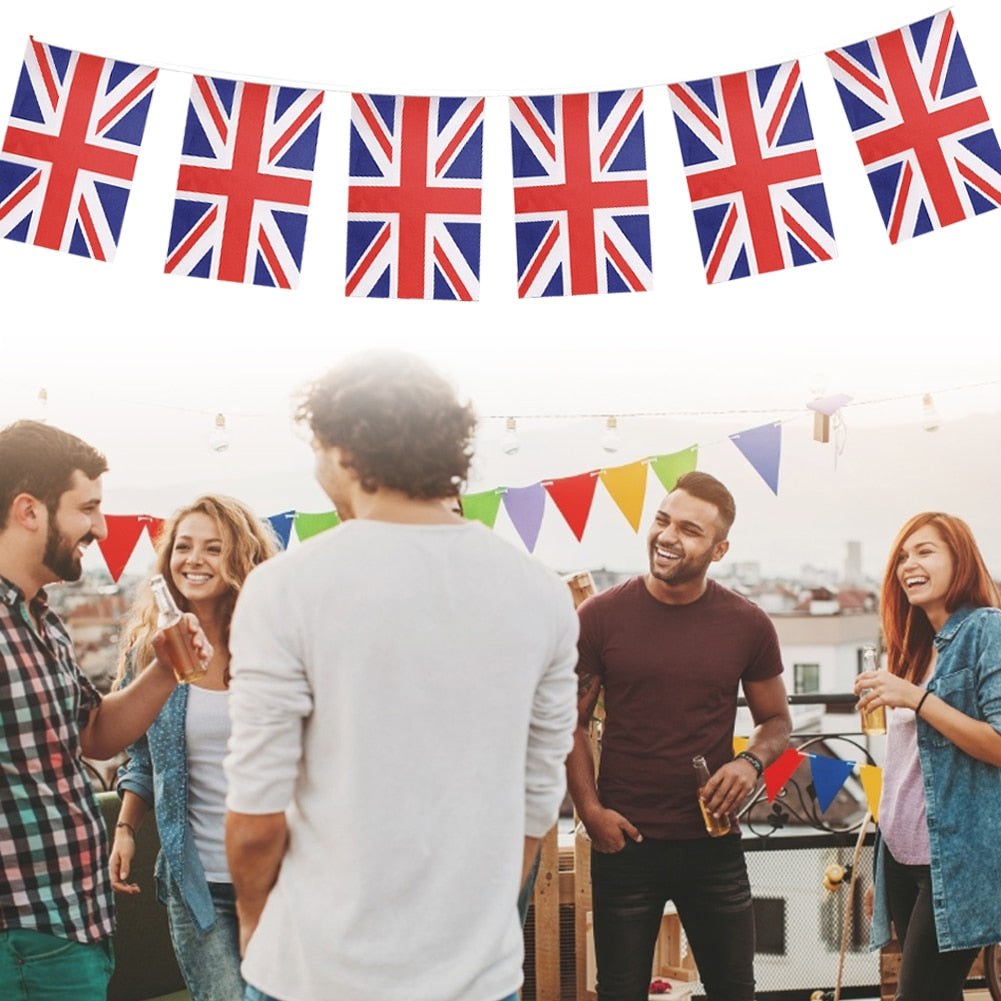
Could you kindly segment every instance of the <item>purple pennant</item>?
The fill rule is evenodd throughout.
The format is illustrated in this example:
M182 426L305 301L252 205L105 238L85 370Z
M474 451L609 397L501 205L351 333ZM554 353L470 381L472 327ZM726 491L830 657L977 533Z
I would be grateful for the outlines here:
M526 487L516 488L506 488L503 497L503 502L510 518L529 552L533 552L537 541L545 508L546 490L540 482Z
M855 766L854 762L810 754L809 756L812 780L821 814L827 810L851 773Z
M778 494L778 480L781 446L781 426L777 422L742 431L729 437L768 485L774 494Z

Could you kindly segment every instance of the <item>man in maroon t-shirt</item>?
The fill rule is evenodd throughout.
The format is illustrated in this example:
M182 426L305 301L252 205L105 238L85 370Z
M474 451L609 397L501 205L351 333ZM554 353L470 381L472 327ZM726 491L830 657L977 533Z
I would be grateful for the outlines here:
M728 488L707 473L693 472L683 476L661 504L648 536L649 572L592 597L580 606L578 726L567 766L569 788L578 813L592 840L593 921L598 1001L647 1001L655 943L667 900L677 907L709 1001L754 1001L754 933L750 888L737 824L724 836L710 837L697 797L693 757L705 756L711 776L701 790L703 805L713 817L728 818L754 787L761 771L786 749L791 726L777 635L768 615L752 603L706 577L708 568L728 551L727 535L736 513ZM747 750L733 757L733 732L739 687L743 691L755 725ZM593 710L603 689L605 717L599 773L596 780L589 731Z

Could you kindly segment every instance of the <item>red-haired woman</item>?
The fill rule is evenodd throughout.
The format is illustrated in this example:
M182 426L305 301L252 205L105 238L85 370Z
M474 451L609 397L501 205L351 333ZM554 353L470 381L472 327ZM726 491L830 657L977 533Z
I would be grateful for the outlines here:
M887 706L888 730L880 806L871 945L878 947L890 940L890 921L895 927L902 951L897 1001L960 1001L965 980L980 946L1001 940L1001 895L994 884L1001 864L1001 598L967 524L952 515L930 512L914 516L902 527L893 546L883 580L881 616L888 669L860 674L855 684L861 710Z

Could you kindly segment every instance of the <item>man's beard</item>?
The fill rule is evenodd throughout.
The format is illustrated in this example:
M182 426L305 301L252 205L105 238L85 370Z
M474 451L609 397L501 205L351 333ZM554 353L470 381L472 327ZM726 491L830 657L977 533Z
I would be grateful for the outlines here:
M79 580L82 575L82 561L76 550L80 541L92 541L93 537L88 535L74 544L69 543L56 527L54 515L50 514L43 563L50 571L56 574L59 580L70 582Z

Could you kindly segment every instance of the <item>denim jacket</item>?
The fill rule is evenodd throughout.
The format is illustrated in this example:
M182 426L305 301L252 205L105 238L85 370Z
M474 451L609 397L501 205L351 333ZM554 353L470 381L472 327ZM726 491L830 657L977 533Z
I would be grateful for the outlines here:
M1001 769L970 757L919 716L917 723L918 750L926 800L931 853L930 864L934 918L940 950L947 951L977 947L1001 940L1001 897L994 878L1001 867ZM1001 731L1001 609L966 607L954 611L934 640L938 662L926 689L958 710ZM890 922L886 904L884 851L882 839L877 846L874 909L871 946L876 949L890 940Z
M155 818L162 845L155 866L158 899L164 904L171 884L178 889L199 931L204 933L215 925L215 910L204 872L187 819L188 791L187 756L185 729L188 692L188 685L177 685L146 734L128 748L130 760L119 769L118 793L129 791L136 793L149 805L155 805Z

